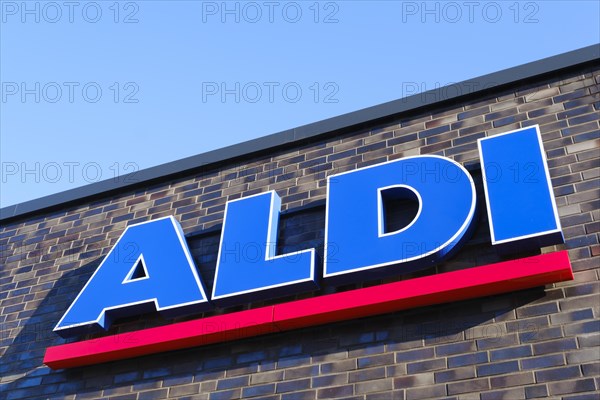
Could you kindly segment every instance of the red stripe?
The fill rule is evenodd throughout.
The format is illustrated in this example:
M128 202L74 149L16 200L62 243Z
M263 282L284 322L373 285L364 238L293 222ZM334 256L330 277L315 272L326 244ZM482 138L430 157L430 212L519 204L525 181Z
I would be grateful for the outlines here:
M43 362L52 369L67 368L100 363L168 351L233 340L281 331L295 329L418 307L504 293L566 280L574 279L567 251L561 251L547 254L392 283L238 312L90 340L51 347L47 349Z

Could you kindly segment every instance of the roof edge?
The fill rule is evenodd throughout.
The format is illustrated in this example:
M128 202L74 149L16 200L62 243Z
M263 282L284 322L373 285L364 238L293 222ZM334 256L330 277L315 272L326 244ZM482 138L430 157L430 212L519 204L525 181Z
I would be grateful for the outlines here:
M118 179L109 179L5 207L0 209L0 221L4 223L10 220L30 214L64 207L71 203L94 197L105 195L124 189L130 189L179 175L189 171L215 166L220 163L285 146L293 145L311 138L362 126L367 123L380 122L394 118L401 114L451 102L459 99L481 95L496 89L552 73L590 63L600 58L600 43L517 66L414 95L294 128L163 164L120 176Z

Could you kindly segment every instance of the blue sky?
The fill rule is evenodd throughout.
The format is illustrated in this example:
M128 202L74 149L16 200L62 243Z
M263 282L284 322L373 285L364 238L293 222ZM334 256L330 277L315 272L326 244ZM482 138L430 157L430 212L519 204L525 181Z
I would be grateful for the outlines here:
M171 1L1 1L0 6L0 155L1 167L0 206L3 207L178 159L410 95L417 89L424 91L600 42L599 5L598 1L485 1L463 2L359 1L259 1L255 2Z

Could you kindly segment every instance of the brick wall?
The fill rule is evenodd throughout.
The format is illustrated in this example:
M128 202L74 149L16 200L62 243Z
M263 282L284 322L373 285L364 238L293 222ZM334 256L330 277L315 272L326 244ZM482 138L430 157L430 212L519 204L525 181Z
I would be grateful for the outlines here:
M215 400L245 397L268 399L414 399L435 398L464 399L508 399L529 398L596 399L600 386L600 266L599 148L600 70L587 68L473 100L424 113L407 115L391 124L305 142L299 146L212 169L207 167L178 180L167 181L59 210L4 222L0 231L0 398L145 399L186 398ZM195 261L208 287L212 284L225 201L274 189L282 198L284 213L280 224L279 247L282 252L314 247L322 257L326 176L406 156L422 154L442 154L470 167L481 192L476 139L534 124L540 124L566 243L543 251L568 248L575 275L574 281L475 300L430 307L313 328L69 370L52 371L41 364L46 347L65 342L50 331L127 225L174 214L184 228ZM433 270L388 279L393 280L476 266L501 259L490 245L484 205L480 204L480 220L476 233L459 254ZM154 314L119 321L108 334L172 323ZM352 288L324 286L319 292L328 293ZM235 308L231 310L261 306L265 302Z

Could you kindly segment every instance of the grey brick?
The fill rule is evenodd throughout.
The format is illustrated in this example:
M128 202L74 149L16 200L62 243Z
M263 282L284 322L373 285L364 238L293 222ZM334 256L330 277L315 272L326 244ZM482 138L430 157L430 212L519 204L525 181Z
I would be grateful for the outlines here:
M358 360L358 368L366 368L376 366L394 364L394 354L382 354L380 355L372 356L360 358Z
M490 378L490 383L493 388L506 387L521 386L531 384L535 382L534 376L532 372L522 372L516 374L500 376Z
M460 382L452 383L447 384L447 390L449 395L465 393L472 392L476 392L486 390L490 388L490 383L488 378L481 378L477 379L473 379Z
M402 376L394 379L394 388L400 389L427 385L428 386L432 385L435 381L434 373L424 373L422 374L417 374Z
M405 362L433 358L435 354L434 348L424 348L412 350L402 351L396 353L396 362Z
M594 363L585 364L580 367L582 367L583 375L586 376L599 376L600 374L600 362L592 362ZM597 357L595 361L599 360L598 359Z
M508 334L503 336L480 339L479 338L476 342L479 350L484 350L518 344L518 340L517 335L513 334Z
M550 318L553 324L564 324L570 322L587 319L593 318L593 314L592 309L588 308L588 309L572 311L573 312L563 312L551 315Z
M357 368L357 360L353 359L346 360L335 362L329 363L325 363L321 365L321 372L326 374L329 373L345 371L353 370Z
M481 393L481 400L504 400L502 399L508 400L525 399L525 392L524 388L513 388L509 389L499 390Z
M589 321L569 324L564 327L565 335L569 335L584 334L600 332L600 322L598 319L593 321Z
M573 380L567 381L548 383L549 393L552 395L561 395L569 393L573 393L582 392L592 391L596 390L595 383L593 379L586 378L586 379Z
M363 394L377 392L389 392L393 387L393 380L390 378L386 379L382 379L374 380L366 382L360 382L355 384L355 390L356 394Z
M377 379L386 378L386 371L385 367L375 367L377 368L372 368L356 371L350 372L347 378L347 382L358 382Z
M445 385L432 385L432 386L417 388L413 388L407 389L406 394L406 400L417 400L429 398L439 398L447 394L446 387Z

